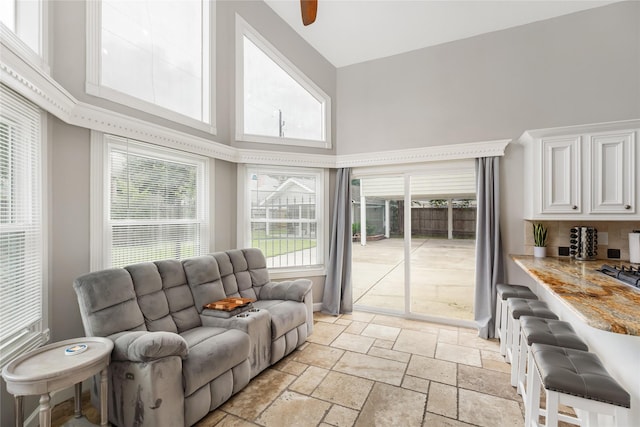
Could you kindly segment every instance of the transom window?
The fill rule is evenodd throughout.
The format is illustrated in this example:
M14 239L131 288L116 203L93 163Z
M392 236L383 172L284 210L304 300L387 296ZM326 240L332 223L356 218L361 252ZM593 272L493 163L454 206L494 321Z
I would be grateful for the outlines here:
M101 265L94 265L95 268L120 267L139 262L173 258L180 259L207 253L209 241L207 175L206 159L199 157L107 135L104 139L106 160L103 181L107 190L104 195L103 222L105 231L101 243L95 242L100 248L95 252L104 254Z
M96 21L96 28L88 27L93 33L89 43L87 91L92 94L130 105L171 119L199 127L212 128L210 77L210 2L205 0L139 0L135 1L115 0L91 1L87 4Z
M324 175L322 170L307 170L292 168L279 168L255 166L247 166L244 170L245 202L245 225L243 246L261 249L267 259L267 267L274 268L306 267L323 265L323 237Z
M238 140L329 148L331 144L329 136L330 98L307 77L242 19L237 17L237 95L237 136Z
M44 49L42 25L45 15L46 3L39 0L0 0L0 19L3 36L7 36L4 30L8 30L17 36L17 40L6 40L7 37L3 37L3 42L7 42L22 54L37 62L42 62L35 59L40 56L44 56ZM29 48L25 50L21 45L25 45Z

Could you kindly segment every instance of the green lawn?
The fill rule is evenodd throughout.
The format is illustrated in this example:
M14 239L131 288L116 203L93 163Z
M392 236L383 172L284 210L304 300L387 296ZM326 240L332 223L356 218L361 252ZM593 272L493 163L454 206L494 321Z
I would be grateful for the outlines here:
M315 240L301 239L270 239L266 240L262 239L254 239L252 242L252 247L261 249L265 256L266 257L271 257L285 254L300 250L312 248L317 244Z

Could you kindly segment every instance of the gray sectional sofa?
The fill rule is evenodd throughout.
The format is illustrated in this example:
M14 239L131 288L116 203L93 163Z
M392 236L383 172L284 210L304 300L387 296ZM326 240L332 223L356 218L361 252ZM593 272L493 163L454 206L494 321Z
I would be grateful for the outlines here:
M114 341L109 377L109 422L120 427L136 426L171 427L192 425L248 384L250 379L300 346L312 332L313 322L311 282L305 279L276 283L270 281L265 258L259 249L244 249L216 253L182 260L168 260L138 264L90 273L77 278L74 283L86 336L108 337ZM202 308L205 304L228 297L242 297L256 299L251 310L226 312Z

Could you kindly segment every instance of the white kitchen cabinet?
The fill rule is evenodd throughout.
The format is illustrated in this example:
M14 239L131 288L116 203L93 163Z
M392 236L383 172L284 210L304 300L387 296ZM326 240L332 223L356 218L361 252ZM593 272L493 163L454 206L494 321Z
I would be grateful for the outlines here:
M525 146L525 191L524 195L525 209L525 219L536 220L640 220L640 183L640 150L636 147L640 126L640 120L540 130L526 132L520 140Z
M590 140L591 170L591 197L590 212L595 213L635 214L637 207L635 201L636 183L635 140L635 133L630 131L625 132L607 133L591 135Z
M541 213L578 213L582 212L581 201L581 163L580 156L581 136L570 136L555 138L545 138L540 141L542 164L540 180L541 190Z

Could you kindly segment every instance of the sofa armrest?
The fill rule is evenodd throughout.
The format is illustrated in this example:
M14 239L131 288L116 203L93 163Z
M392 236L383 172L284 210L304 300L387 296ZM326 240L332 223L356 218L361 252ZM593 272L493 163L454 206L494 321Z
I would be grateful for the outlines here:
M126 332L115 334L109 337L114 341L114 348L112 352L112 360L117 361L148 362L170 356L179 356L184 359L188 354L188 346L185 340L180 335L170 332L158 332L136 331L134 332Z
M263 286L261 290L260 289L259 299L264 300L288 300L301 302L304 301L305 297L311 290L312 286L312 282L307 279L297 279L292 281L274 282L270 282Z

